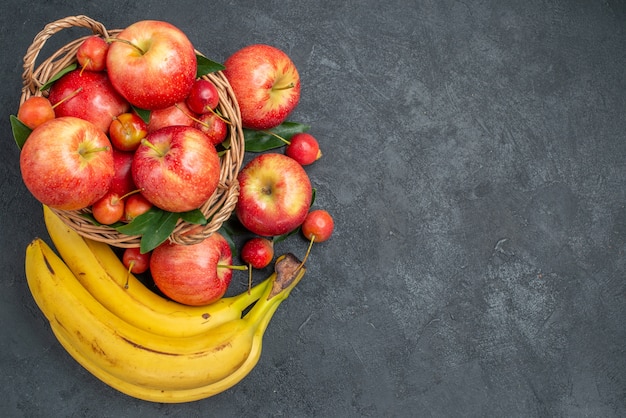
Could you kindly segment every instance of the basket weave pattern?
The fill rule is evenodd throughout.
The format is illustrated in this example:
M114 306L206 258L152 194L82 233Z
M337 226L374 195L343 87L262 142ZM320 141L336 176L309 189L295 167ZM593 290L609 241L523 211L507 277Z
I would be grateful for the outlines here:
M210 222L200 227L180 221L169 238L173 242L184 244L191 244L199 242L216 232L230 216L236 204L239 192L239 185L237 181L237 175L244 159L244 139L239 108L233 91L228 81L222 73L218 71L201 77L214 83L218 90L220 99L218 109L221 114L230 121L228 141L231 145L221 157L221 168L219 185L213 196L199 208ZM74 27L87 28L94 34L105 38L115 37L122 29L108 31L103 24L83 15L64 18L47 24L42 31L37 34L24 57L23 86L20 101L20 105L31 96L39 95L44 96L48 93L40 90L54 75L76 61L76 50L89 35L76 39L62 47L36 66L36 62L43 47L48 39L61 30ZM141 236L131 236L119 233L111 227L95 225L83 215L90 213L90 208L77 211L54 210L67 225L85 237L104 242L120 248L139 247ZM193 228L199 228L194 230L193 234L189 232Z

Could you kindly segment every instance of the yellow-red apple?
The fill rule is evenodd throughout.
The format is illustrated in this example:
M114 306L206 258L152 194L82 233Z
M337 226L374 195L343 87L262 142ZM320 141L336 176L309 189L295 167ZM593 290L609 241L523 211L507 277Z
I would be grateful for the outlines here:
M135 185L141 190L144 197L157 207L170 212L183 212L199 208L216 190L220 176L220 162L216 149L201 131L192 127L184 126L168 126L149 133L135 152L132 164L132 174Z
M188 94L195 79L197 68L197 60L194 47L186 35L177 27L167 22L155 20L143 20L132 24L120 32L109 47L106 64L110 79L115 88L133 105L141 109L152 110L164 108L184 100Z
M106 134L92 123L82 119L73 117L59 117L44 123L32 131L25 143L20 155L20 167L23 180L26 186L36 199L50 207L65 210L78 210L88 207L107 193L115 172L111 144Z
M297 105L300 98L300 78L296 66L286 53L275 47L263 44L253 44L240 49L226 59L224 73L232 87L240 108L243 127L252 129L263 130L272 128L284 122L288 116Z
M312 200L312 188L310 180L303 167L290 157L276 153L264 153L256 156L245 165L238 175L238 180L240 184L240 193L235 212L238 218L244 227L255 234L263 236L276 236L290 232L300 226L307 214Z

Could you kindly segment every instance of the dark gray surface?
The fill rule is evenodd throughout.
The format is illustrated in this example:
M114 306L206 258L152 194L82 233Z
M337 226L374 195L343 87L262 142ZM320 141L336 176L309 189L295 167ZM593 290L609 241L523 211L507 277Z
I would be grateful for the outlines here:
M626 255L626 98L626 6L624 1L404 1L132 2L114 0L105 2L53 1L1 3L0 18L3 150L0 187L2 288L0 292L0 415L9 417L118 416L500 416L617 417L626 415ZM16 112L20 88L21 58L37 32L49 21L78 13L89 15L113 30L145 18L168 20L185 31L199 50L219 62L244 45L263 41L282 48L292 57L302 74L302 101L290 120L310 124L326 155L308 171L318 192L316 205L332 212L337 223L334 238L314 249L307 276L281 308L269 328L260 363L243 382L221 395L191 404L163 405L133 400L105 386L78 366L56 342L27 290L23 270L24 247L35 236L46 236L39 207L21 184L17 151L11 139L8 115ZM302 254L307 243L296 239L281 247Z

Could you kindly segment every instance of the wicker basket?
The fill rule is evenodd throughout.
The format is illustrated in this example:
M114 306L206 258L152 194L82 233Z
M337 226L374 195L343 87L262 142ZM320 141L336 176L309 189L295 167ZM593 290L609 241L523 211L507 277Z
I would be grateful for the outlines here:
M231 122L229 135L230 147L221 157L221 169L219 186L212 197L199 208L210 222L191 234L188 230L198 227L180 220L169 239L180 244L193 244L205 239L220 228L233 212L239 193L237 175L244 159L244 140L239 107L231 87L224 75L219 71L202 77L211 81L217 86L220 99L218 110ZM20 104L33 95L48 95L39 89L58 72L76 61L75 55L79 46L89 35L77 39L67 44L55 52L36 67L35 61L47 40L56 33L64 29L75 27L86 28L105 38L114 37L121 32L121 29L107 31L104 25L84 15L63 18L50 23L35 37L24 58L23 86ZM95 225L84 216L91 209L84 209L79 211L70 211L54 210L66 224L85 237L104 242L117 247L126 248L139 246L141 237L121 234L111 227Z

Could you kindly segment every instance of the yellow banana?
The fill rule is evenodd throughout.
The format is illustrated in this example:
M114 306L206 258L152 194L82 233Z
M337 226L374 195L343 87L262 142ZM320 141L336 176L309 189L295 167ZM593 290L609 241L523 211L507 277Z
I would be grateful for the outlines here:
M110 312L85 290L60 257L42 240L36 238L27 248L25 265L28 284L35 301L51 324L52 330L65 348L81 365L110 386L131 396L155 402L186 402L211 396L229 388L246 376L256 364L260 355L263 334L274 312L303 276L306 269L298 267L300 262L291 254L279 258L276 263L276 272L272 275L263 295L244 318L236 319L194 337L174 338L152 334L129 324Z
M267 279L237 296L223 298L209 305L199 307L183 305L162 297L148 288L144 284L128 271L119 258L108 244L84 238L65 224L49 207L43 207L46 228L55 247L67 265L84 287L101 303L114 314L137 327L161 335L175 337L185 337L203 333L216 326L241 317L243 311L258 299L268 284Z

